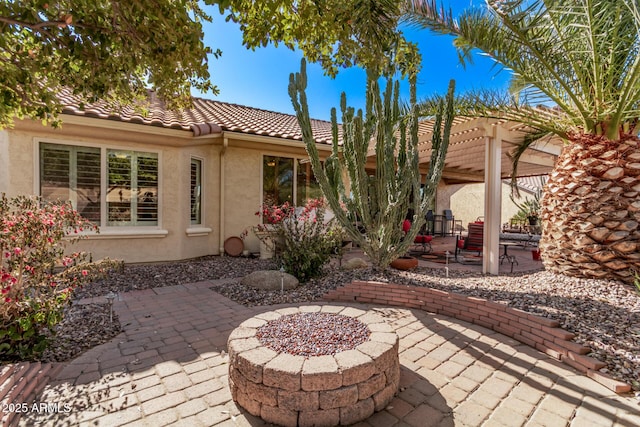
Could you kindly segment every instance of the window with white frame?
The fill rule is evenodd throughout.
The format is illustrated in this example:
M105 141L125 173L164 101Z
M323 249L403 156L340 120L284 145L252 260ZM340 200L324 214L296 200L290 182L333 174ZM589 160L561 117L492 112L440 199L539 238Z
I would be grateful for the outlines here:
M101 175L100 171L101 155L99 148L95 148L65 145L42 143L40 147L40 194L44 200L53 201L71 201L72 205L82 216L96 224L100 225L100 203Z
M107 226L134 226L157 225L158 209L158 156L154 153L144 153L131 151L107 149L108 188L106 201L107 205Z
M271 205L277 204L279 205L288 202L294 205L302 205L309 199L322 197L322 193L316 180L311 165L307 159L298 159L283 157L265 155L263 158L263 203Z
M158 224L158 153L150 153L49 143L41 143L39 148L40 158L40 195L45 201L70 200L74 208L84 217L101 226L146 226ZM102 164L106 164L106 170L102 170Z
M192 158L190 165L190 220L192 225L197 225L202 224L202 206L201 202L202 198L202 161L199 159Z

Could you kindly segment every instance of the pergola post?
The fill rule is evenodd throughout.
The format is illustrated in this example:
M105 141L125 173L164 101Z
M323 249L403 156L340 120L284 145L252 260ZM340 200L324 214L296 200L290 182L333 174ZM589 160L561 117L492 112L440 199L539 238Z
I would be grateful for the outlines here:
M485 137L485 167L484 174L485 188L484 221L483 273L487 273L495 275L499 274L499 235L501 216L501 167L502 145L501 133L498 126L491 126L487 131L488 136Z

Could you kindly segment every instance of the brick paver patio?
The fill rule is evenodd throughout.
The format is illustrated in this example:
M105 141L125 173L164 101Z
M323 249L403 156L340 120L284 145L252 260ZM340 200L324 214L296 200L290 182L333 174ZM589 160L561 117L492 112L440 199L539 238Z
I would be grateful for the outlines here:
M159 426L164 425L202 426L259 426L267 424L243 411L232 401L228 385L228 362L226 344L229 333L243 321L260 312L278 309L274 306L251 308L241 306L211 290L218 282L204 282L195 284L132 292L121 295L114 305L125 331L108 343L92 349L66 365L55 381L47 386L37 401L70 405L70 412L28 413L21 417L21 425ZM640 407L635 399L617 395L587 377L527 346L490 330L460 321L415 310L354 305L366 309L374 309L386 318L400 336L401 390L387 408L357 425L361 427L420 426L635 426L640 425Z

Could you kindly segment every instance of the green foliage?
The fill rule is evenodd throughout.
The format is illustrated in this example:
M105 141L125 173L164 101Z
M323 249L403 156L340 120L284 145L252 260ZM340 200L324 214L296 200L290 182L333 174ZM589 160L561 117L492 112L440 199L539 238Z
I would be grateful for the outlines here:
M0 76L0 128L12 125L14 117L26 117L54 122L62 107L56 96L62 86L70 88L76 93L84 95L88 101L103 100L115 106L120 104L146 100L147 88L153 86L160 97L167 100L170 107L181 107L189 105L191 88L216 91L209 81L207 55L212 54L217 57L221 52L213 52L203 44L202 20L210 20L195 0L166 1L144 0L129 2L98 2L91 0L65 0L54 2L0 2L0 59L2 66Z
M326 202L322 199L310 199L303 208L295 208L286 203L279 206L263 206L259 212L263 219L263 225L258 226L256 235L268 248L277 253L277 261L283 265L285 271L295 276L301 282L306 282L322 275L324 265L329 261L331 256L337 254L341 251L342 235L340 229L334 226L331 221L325 221Z
M279 241L281 247L278 253L278 260L283 266L285 271L295 276L299 281L303 283L322 275L324 266L329 261L331 256L337 253L341 245L342 240L340 231L336 228L324 224L324 209L317 211L315 221L298 216L293 217L291 221L286 221L283 225L283 232Z
M341 99L342 121L342 138L339 137L336 110L332 108L333 146L331 154L322 165L312 133L306 96L306 64L303 59L300 73L290 75L289 91L316 178L334 214L348 236L361 247L377 268L385 269L392 260L405 254L425 221L425 214L443 170L453 116L453 101L454 81L450 83L446 101L441 99L435 116L432 143L433 150L426 180L421 187L418 150L418 118L415 106L416 98L415 78L411 77L410 113L404 116L398 102L399 84L388 77L385 89L381 97L377 76L370 71L368 76L366 117L360 109L356 114L353 108L347 106L344 92ZM369 174L366 165L371 141L375 141L375 173ZM410 209L414 214L411 228L405 237L402 231L402 222ZM342 179L348 175L348 182Z
M399 69L408 74L416 72L420 64L420 56L416 45L407 41L397 26L401 13L400 6L403 2L396 0L373 0L355 1L333 0L230 0L223 3L230 6L228 18L239 23L243 33L243 44L252 49L273 43L277 46L280 42L289 48L299 48L310 62L319 62L329 75L335 76L340 68L350 67L356 64L380 74Z
M525 222L530 217L540 218L540 205L544 187L546 183L546 178L543 176L539 176L539 186L533 195L533 198L525 197L523 200L515 190L510 195L511 201L518 207L519 211L511 219L512 221Z
M65 254L66 245L76 242L81 236L79 232L98 229L74 211L70 204L46 204L35 198L19 197L9 200L3 194L0 199L0 316L0 360L21 360L35 358L46 348L48 336L52 334L56 325L61 321L64 309L76 287L102 276L120 263L108 260L97 262L87 261L88 255L84 253Z
M147 104L147 89L154 88L170 109L190 106L190 88L217 93L217 89L210 81L208 57L218 58L222 53L204 45L202 22L212 20L196 0L145 0L118 2L83 0L64 0L56 2L0 2L0 129L11 126L15 118L32 118L59 125L58 117L62 107L57 96L62 87L68 88L88 102L103 101L114 108L133 104L143 113ZM368 0L364 2L345 2L341 0L204 0L205 4L218 6L214 10L239 23L244 34L243 43L252 49L272 43L300 49L310 61L319 62L329 75L335 76L340 68L361 65L383 72L398 68L407 73L416 73L420 63L420 56L416 45L407 41L397 27L401 14L398 0Z
M407 2L408 20L424 28L455 37L454 42L462 62L470 62L474 51L479 50L513 73L511 92L516 95L504 97L481 93L468 99L467 114L471 114L511 119L566 138L574 133L601 134L612 140L617 139L620 132L638 134L640 119L640 111L637 107L640 100L640 11L638 1L617 0L488 0L486 8L469 8L455 18L452 11L438 6L435 0ZM535 107L540 105L552 105L557 108Z

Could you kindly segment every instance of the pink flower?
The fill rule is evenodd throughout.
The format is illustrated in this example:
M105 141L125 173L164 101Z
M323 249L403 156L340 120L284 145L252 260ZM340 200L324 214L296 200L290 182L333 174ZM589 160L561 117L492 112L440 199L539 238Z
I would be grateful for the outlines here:
M82 270L81 273L83 276L87 276L88 275L88 271L86 270Z

